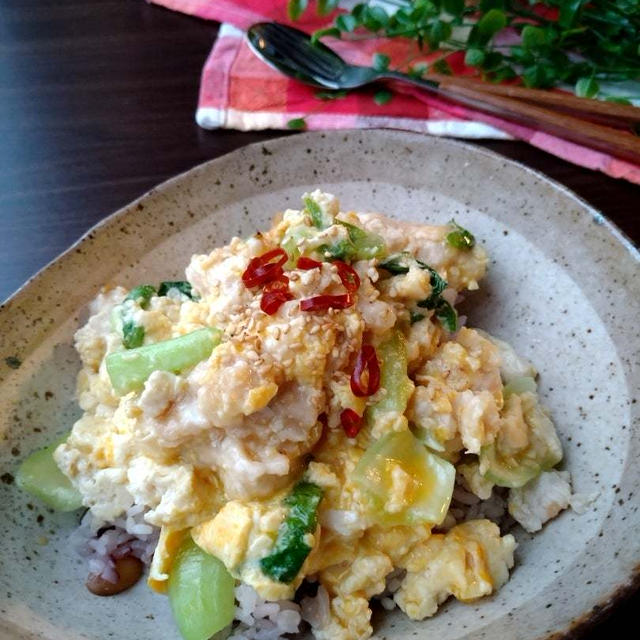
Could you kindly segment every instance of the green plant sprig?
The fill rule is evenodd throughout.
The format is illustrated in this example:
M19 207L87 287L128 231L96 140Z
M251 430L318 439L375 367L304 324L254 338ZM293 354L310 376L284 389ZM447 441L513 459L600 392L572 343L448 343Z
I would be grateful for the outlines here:
M352 39L381 37L414 39L425 54L440 51L439 69L432 65L433 70L447 72L447 56L459 51L465 52L465 64L476 68L485 80L497 82L519 76L527 87L548 88L562 84L574 85L577 95L621 101L622 97L609 86L606 95L600 91L600 83L616 84L640 79L640 1L634 0L545 0L537 3L531 0L392 0L397 9L393 14L373 2L360 2L349 12L338 15L331 25L314 33L316 39L327 36ZM289 16L297 19L307 8L307 0L289 0ZM518 44L500 46L498 36L508 30L516 31L521 38ZM324 16L337 7L337 1L325 0L317 3L317 11Z

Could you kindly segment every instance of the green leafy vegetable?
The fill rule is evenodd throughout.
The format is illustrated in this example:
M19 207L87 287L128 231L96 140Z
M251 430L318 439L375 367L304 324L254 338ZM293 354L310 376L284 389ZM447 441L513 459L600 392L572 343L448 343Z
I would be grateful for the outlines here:
M430 272L430 282L432 289L430 296L425 300L418 303L418 306L430 309L434 308L441 294L447 288L447 282L431 267L408 252L401 252L392 255L378 265L393 275L402 275L408 273L412 265Z
M58 467L53 457L56 448L68 439L68 433L48 446L31 454L21 464L16 475L16 483L18 487L30 493L55 510L64 512L73 511L82 507L82 496Z
M375 53L372 60L372 67L378 71L386 71L389 67L390 60L389 56L379 53Z
M508 412L512 404L517 401L521 403L525 426L527 433L527 446L518 448L508 440L507 434L501 433L493 444L482 447L479 455L480 472L486 479L500 486L514 488L523 486L542 472L553 467L562 459L562 447L555 430L554 425L538 403L537 396L530 392L531 384L535 387L535 382L514 381L511 393L505 393L505 406L504 411Z
M141 388L153 371L166 371L178 373L190 367L207 358L219 343L221 338L221 330L213 328L203 328L182 336L153 344L143 346L125 351L111 353L106 358L106 366L113 388L119 396Z
M373 521L385 526L402 525L414 525L420 523L441 524L446 516L452 496L456 473L453 465L427 450L408 430L387 434L368 448L357 463L353 476L354 481L368 501L368 512ZM397 478L403 479L397 483Z
M466 64L478 68L483 77L494 82L521 76L526 86L543 88L566 84L575 85L579 95L598 96L600 85L606 83L607 87L640 79L640 3L636 0L545 0L536 3L513 0L393 0L398 9L390 15L374 0L357 3L351 11L337 16L333 25L313 34L316 39L328 35L349 38L357 30L357 38L386 36L414 39L425 53L439 51L443 55L431 65L433 70L442 73L452 73L447 58L458 51L464 51ZM504 45L501 37L508 29L520 35L519 42ZM289 2L290 13L300 14L307 6L307 2ZM378 58L373 62L376 68L384 69L385 58ZM329 2L320 2L317 10L326 14Z
M233 622L235 608L234 603L234 591L235 581L220 560L201 550L188 535L177 553L170 572L168 583L168 593L173 616L184 640L207 640Z
M325 229L334 223L334 217L328 213L324 207L323 207L311 197L307 196L303 198L304 209L308 212L314 226L319 229Z
M317 90L314 95L317 98L324 101L340 99L345 98L348 94L348 90Z
M447 286L447 282L431 267L425 263L417 259L408 252L400 252L392 255L378 265L393 275L402 275L408 273L412 265L424 270L428 270L430 274L431 294L425 299L417 303L418 307L433 310L437 318L447 330L453 332L457 330L457 314L455 310L441 295Z
M331 260L337 259L345 261L365 260L382 257L385 253L385 246L384 241L381 236L364 230L357 226L346 222L342 220L335 220L336 223L346 228L348 233L348 239L339 241L330 245L321 245L318 250L323 258Z
M137 304L143 309L147 309L150 300L153 295L156 295L156 289L151 285L139 285L134 287L124 299L124 301L132 301Z
M280 582L289 583L294 580L311 550L305 539L306 535L314 532L317 525L317 509L323 495L322 489L313 483L302 481L295 486L290 494L285 498L284 503L289 509L287 516L279 528L275 544L271 553L260 560L260 565L264 574Z
M458 318L456 310L451 306L449 302L442 298L437 303L434 309L436 316L444 328L448 331L453 333L453 332L457 331L458 325Z
M130 319L123 319L122 325L123 343L126 349L133 349L142 346L144 341L145 331L143 326L136 324L134 320Z
M158 296L167 296L170 290L174 289L179 291L179 292L194 301L197 298L193 292L191 283L187 281L162 281L158 289Z
M337 8L339 0L318 0L317 5L319 15L326 15L330 13Z
M312 44L316 44L324 37L328 37L341 38L341 30L336 27L329 27L327 28L319 29L312 34L311 40Z
M306 129L307 125L305 118L292 118L287 123L287 128L295 130L302 130Z
M147 309L152 296L156 294L156 289L151 285L138 285L131 290L119 307L122 333L123 337L123 344L126 349L130 349L140 347L144 341L145 332L144 327L138 324L133 315L136 308Z
M425 314L412 310L410 310L410 324L412 325L421 320L425 318Z
M316 233L315 230L306 225L302 224L287 229L280 244L290 258L286 264L287 268L293 268L301 254L299 244L302 240L311 238Z
M580 78L576 83L575 88L575 92L577 96L582 97L591 98L596 96L599 92L600 88L598 82L592 77L590 78Z
M287 7L287 11L288 15L291 20L295 20L299 18L304 12L307 8L308 4L308 0L288 0Z
M382 106L390 102L393 97L393 93L391 91L384 89L377 91L374 95L373 100L377 105Z
M380 365L380 385L385 391L384 395L376 402L367 408L365 414L367 424L374 432L383 432L392 426L406 422L405 414L408 402L413 392L414 386L408 376L408 361L406 339L400 330L393 329L386 335L381 343L377 346L376 350Z
M457 224L453 219L450 224L453 226L453 230L446 235L446 242L452 247L463 250L471 250L476 244L475 238L471 232Z

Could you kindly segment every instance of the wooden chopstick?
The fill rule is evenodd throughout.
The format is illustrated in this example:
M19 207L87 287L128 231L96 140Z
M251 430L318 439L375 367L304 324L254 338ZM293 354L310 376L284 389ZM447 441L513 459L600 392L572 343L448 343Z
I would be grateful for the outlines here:
M526 102L549 106L575 116L580 117L612 127L624 129L632 129L640 123L640 108L629 105L625 105L593 99L582 98L563 92L535 89L512 85L500 85L466 77L437 74L428 74L425 79L437 81L441 88L455 91L457 87L462 87L491 94L520 100Z
M624 132L563 113L532 104L510 97L484 92L475 88L458 85L445 88L440 85L434 92L446 98L466 105L483 112L492 114L532 128L542 130L570 141L590 147L640 165L640 138L630 133Z

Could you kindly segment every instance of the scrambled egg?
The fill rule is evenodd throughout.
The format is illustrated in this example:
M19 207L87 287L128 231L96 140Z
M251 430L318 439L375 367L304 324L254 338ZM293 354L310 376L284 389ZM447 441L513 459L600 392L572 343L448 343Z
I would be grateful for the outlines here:
M117 396L105 363L109 355L123 351L123 327L117 322L127 290L106 287L91 305L89 321L75 335L83 367L78 378L78 398L84 414L54 458L81 493L85 504L100 521L112 521L133 505L145 505L147 522L162 528L148 583L164 593L174 555L188 534L203 550L218 557L236 579L252 586L265 600L289 599L308 575L325 587L330 599L330 619L314 632L317 638L351 640L372 635L370 599L386 591L386 578L395 568L407 571L394 600L413 620L431 616L449 595L465 602L492 593L504 583L513 564L515 540L486 519L467 521L437 533L431 530L443 522L402 519L408 504L420 493L420 474L395 459L384 504L401 521L387 524L374 518L375 501L357 480L364 452L376 441L410 430L436 456L457 465L459 481L482 499L490 497L494 481L485 477L481 462L486 447L497 447L502 456L516 456L529 449L537 403L525 393L506 393L504 383L535 376L535 370L504 343L471 328L449 329L437 314L453 304L459 291L477 289L489 260L481 247L460 248L447 241L452 227L398 223L376 214L340 213L337 198L317 191L307 196L330 222L324 229L313 228L309 210L287 210L267 233L232 241L206 255L194 255L185 273L195 296L173 290L129 311L129 320L144 330L144 345L152 345L214 325L223 331L222 343L207 358L182 371L157 370L148 375L140 389ZM293 581L286 583L264 574L260 562L273 549L288 512L283 500L301 476L323 491L315 528L304 535L310 553ZM380 254L350 258L359 285L346 303L315 312L302 311L300 301L328 297L346 300L340 264L320 257L353 241L353 228L384 241L384 254L411 255L411 264L395 273L383 268ZM400 374L383 369L381 387L369 396L354 391L353 364L363 343L381 347L390 331L399 331L406 365ZM286 276L287 298L272 314L261 310L261 288L246 286L242 278L257 258L282 245L287 251ZM514 495L509 505L513 514L526 511L533 529L543 520L529 504L551 476L544 476L536 486ZM345 410L364 420L358 435L345 433ZM317 264L308 269L296 266L297 255L312 256ZM397 384L404 385L405 403L391 397ZM550 512L566 506L564 496L544 508ZM376 419L376 406L385 406L390 419ZM452 496L449 488L442 519ZM441 293L436 275L445 281Z

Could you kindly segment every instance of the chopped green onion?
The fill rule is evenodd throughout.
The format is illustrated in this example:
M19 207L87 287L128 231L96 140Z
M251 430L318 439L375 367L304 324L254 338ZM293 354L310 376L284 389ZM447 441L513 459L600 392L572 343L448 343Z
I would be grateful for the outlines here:
M115 352L108 355L106 359L106 367L113 387L118 396L140 389L153 371L169 371L175 373L179 373L188 368L207 358L220 341L222 332L215 328L203 328L179 337L125 351Z
M475 238L471 232L457 224L453 219L450 223L454 228L446 237L446 242L453 247L462 250L471 250L476 244Z

